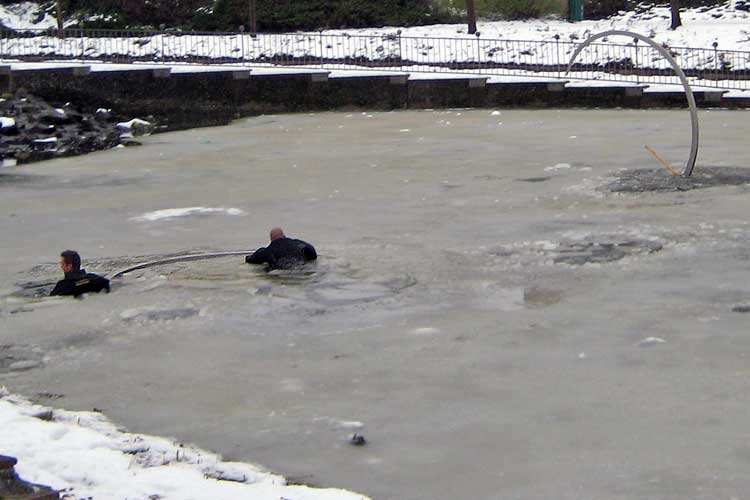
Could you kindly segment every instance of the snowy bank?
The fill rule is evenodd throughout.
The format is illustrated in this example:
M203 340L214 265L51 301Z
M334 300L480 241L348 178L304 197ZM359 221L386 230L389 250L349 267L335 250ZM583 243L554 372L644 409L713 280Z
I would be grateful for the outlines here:
M146 500L156 498L190 500L284 499L293 500L367 500L364 496L342 490L287 485L283 477L266 472L254 465L222 461L218 455L158 437L128 433L121 430L99 413L56 410L33 404L0 388L0 453L18 458L17 473L25 480L64 491L68 500L91 498L100 499ZM36 417L51 411L53 418L49 421Z
M119 119L108 110L100 110L93 114L80 111L70 103L66 103L60 108L34 96L20 92L15 96L0 100L0 158L5 166L89 153L112 148L121 144L130 145L138 144L131 137L150 131L152 126L141 120L132 120L123 124L130 126L126 129L115 122Z
M3 48L5 57L33 57L117 60L204 62L283 63L362 63L403 61L425 65L481 62L487 64L539 64L548 66L566 63L576 45L593 34L609 30L624 30L637 32L677 51L674 55L683 68L701 70L728 64L732 70L750 69L750 61L726 51L750 51L750 13L736 8L732 2L710 8L682 9L683 27L671 31L669 7L656 7L635 12L625 12L607 19L574 23L553 19L513 21L479 22L479 38L467 34L465 24L337 30L308 33L264 34L200 34L173 32L160 34L113 32L110 37L58 38L51 36L9 38ZM618 61L629 56L607 50L592 49L584 53L587 63L604 63ZM649 67L666 68L660 57L651 62L645 54L641 64ZM706 53L685 53L676 49L681 47L704 48ZM612 43L632 45L632 40L620 37L611 39Z
M658 43L674 47L712 48L716 41L720 50L737 50L750 51L750 12L737 9L732 1L710 8L681 9L682 26L676 30L670 30L670 11L668 6L652 7L646 10L624 12L606 19L581 21L573 23L558 19L537 19L509 21L478 22L479 39L499 39L537 41L554 41L558 35L561 41L582 41L593 34L609 30L623 30L632 31L651 37ZM474 38L468 34L466 24L450 24L413 27L392 27L351 30L326 30L323 35L345 34L353 36L374 36L393 35L399 29L403 37Z
M4 5L0 5L0 24L12 29L47 29L57 27L56 19L44 11L39 3L35 2L27 1L14 4Z

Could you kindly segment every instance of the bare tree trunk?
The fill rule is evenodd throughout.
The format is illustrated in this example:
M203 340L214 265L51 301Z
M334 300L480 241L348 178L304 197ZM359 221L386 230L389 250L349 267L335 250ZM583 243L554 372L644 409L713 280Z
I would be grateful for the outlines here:
M475 34L477 30L477 22L475 6L475 0L466 0L467 13L468 25L468 34Z
M64 32L62 12L62 6L61 4L62 0L56 0L56 13L58 29L58 37L62 39L65 37Z
M680 9L680 0L670 0L671 20L671 24L670 29L674 30L682 25L679 9Z
M257 33L257 17L256 0L249 0L249 31L253 34Z

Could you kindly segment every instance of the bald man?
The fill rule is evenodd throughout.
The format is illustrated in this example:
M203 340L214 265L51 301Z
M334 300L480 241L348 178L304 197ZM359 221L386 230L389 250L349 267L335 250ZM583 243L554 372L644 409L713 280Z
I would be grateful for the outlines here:
M245 261L249 264L266 264L270 270L277 269L288 269L300 266L306 263L317 259L317 254L315 248L307 242L297 239L287 238L282 229L277 227L270 230L270 237L271 243L266 247L259 249L251 255L246 257Z

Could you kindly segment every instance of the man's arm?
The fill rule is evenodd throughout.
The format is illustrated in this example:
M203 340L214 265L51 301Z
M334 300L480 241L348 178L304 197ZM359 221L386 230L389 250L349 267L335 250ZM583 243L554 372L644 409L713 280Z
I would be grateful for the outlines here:
M317 259L317 254L315 249L311 244L307 243L306 242L303 251L304 261L313 261Z
M66 280L60 280L56 285L52 291L51 290L50 296L62 296L73 295L73 291L70 283Z
M245 262L249 264L262 264L268 262L268 253L267 248L263 247L254 252L253 254L245 258Z
M91 290L95 292L101 292L103 289L106 293L110 293L110 281L102 276L94 274L90 274L87 276L91 281Z

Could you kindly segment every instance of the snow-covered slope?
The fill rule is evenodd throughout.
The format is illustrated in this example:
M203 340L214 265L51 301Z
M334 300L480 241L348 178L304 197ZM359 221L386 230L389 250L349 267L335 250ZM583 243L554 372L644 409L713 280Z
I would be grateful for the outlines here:
M683 26L674 31L670 30L670 12L668 7L654 7L642 12L623 12L608 19L573 23L554 19L538 19L522 21L507 21L479 22L478 29L482 39L545 40L554 40L555 35L559 35L561 41L584 40L588 35L612 29L633 31L652 37L658 42L674 47L689 47L710 48L714 42L718 42L718 48L725 50L750 50L750 13L735 8L733 0L709 9L682 9L681 14ZM399 29L403 37L432 37L463 38L468 37L465 24L455 25L438 25L403 28L394 27L356 30L333 30L324 32L328 34L373 35L393 34Z
M403 28L391 27L354 30L330 30L326 32L248 35L232 34L201 35L172 32L160 35L129 33L113 33L109 38L95 37L59 39L53 36L27 37L6 40L2 47L6 58L22 57L155 62L232 62L281 64L290 62L311 64L374 63L387 67L396 60L419 65L443 65L481 62L520 66L537 65L548 68L565 64L579 43L592 34L614 29L640 32L673 49L673 55L682 68L700 71L738 71L750 69L750 57L731 51L750 51L750 13L738 9L731 2L709 9L693 9L682 11L684 25L676 30L669 30L669 8L657 7L637 12L625 12L606 20L571 23L555 19L540 20L484 22L479 24L481 36L477 38L467 35L465 25L439 25ZM630 48L599 49L593 47L584 52L578 62L591 65L624 64L632 60L641 68L668 69L667 61L655 52L636 52L631 39L620 37L608 41ZM684 51L678 47L704 48L704 51Z
M0 388L0 453L18 458L17 472L24 480L64 490L66 500L88 499L143 500L158 498L188 500L235 500L240 499L277 500L281 498L300 500L367 500L363 495L335 489L316 489L303 486L289 486L283 477L266 472L251 464L225 462L215 454L163 438L123 432L99 413L53 410L51 422L36 417L52 409L33 404Z
M480 22L478 26L482 39L553 40L557 34L562 41L583 40L590 34L612 29L631 30L652 37L658 42L674 47L696 47L711 48L716 41L720 50L750 50L750 12L735 8L735 0L729 0L722 5L710 8L682 9L683 26L674 31L669 29L670 15L668 6L654 7L636 12L623 12L608 19L573 23L558 19L538 19L522 21L504 21ZM349 30L331 30L322 32L327 35L337 35L342 34L368 36L394 35L399 30L402 37L428 37L467 38L466 24L452 24L411 27L390 27ZM11 29L46 29L56 26L54 17L42 11L38 2L27 1L11 5L0 5L0 22Z
M44 29L53 28L57 25L55 18L44 12L38 3L29 1L7 5L0 5L0 24L12 29Z

